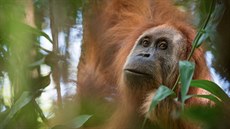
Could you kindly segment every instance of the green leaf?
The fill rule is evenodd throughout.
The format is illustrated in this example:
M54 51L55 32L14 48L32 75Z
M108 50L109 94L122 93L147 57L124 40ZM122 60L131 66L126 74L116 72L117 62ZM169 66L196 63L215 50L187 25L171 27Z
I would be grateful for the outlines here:
M163 100L167 97L175 93L173 92L175 91L173 91L167 87L163 85L161 85L157 90L154 97L153 96L152 100L149 110L150 111L157 106L158 103Z
M52 39L44 32L39 30L35 28L31 28L33 27L30 28L35 32L33 33L44 37L51 43L53 43Z
M160 85L160 86L155 93L155 95L153 96L151 104L148 112L151 112L153 108L154 109L156 107L159 102L163 100L167 97L171 95L175 94L175 92L167 87L163 85ZM147 118L145 118L143 122L142 127L141 129L144 129L144 127L147 121Z
M202 0L200 6L200 8L199 8L202 14L202 16L204 16L208 15L209 11L210 11L209 7L211 6L212 2L211 0Z
M26 29L28 29L26 30L36 35L45 37L46 39L52 43L53 43L52 39L45 33L42 31L36 28L30 26L24 23L19 23Z
M93 116L91 115L83 115L79 116L75 118L69 122L63 125L56 125L50 129L70 129L81 128L83 125L84 124Z
M56 125L50 129L73 129L71 128L70 128L65 125Z
M42 65L40 64L44 64L45 60L45 57L42 58L38 60L39 61L33 62L33 63L28 66L32 68Z
M197 122L201 123L203 126L201 127L205 127L207 129L218 129L220 128L227 129L230 127L229 120L230 119L228 119L230 115L229 110L230 112L229 107L228 105L224 105L220 106L211 106L213 107L205 106L192 106L188 108L186 108L184 112L182 114L183 117L185 117L185 119L189 119L194 121Z
M183 110L185 99L186 101L186 96L188 92L190 84L191 81L194 73L195 65L195 64L188 61L180 61L179 64L180 78L182 86L181 89L181 96L182 104L182 108Z
M188 95L186 96L186 100L192 97L196 97L208 99L216 103L216 104L220 104L221 102L219 99L212 95L199 95L193 94L195 95Z
M36 101L34 99L33 103L34 107L38 113L44 124L46 124L48 127L49 123L48 125L48 120L45 116L42 110Z
M202 33L200 38L199 38L195 47L198 48L202 45L202 43L209 37L209 33L208 35L207 31L203 31L200 33Z
M92 116L93 115L82 115L80 116L79 116L75 118L69 122L67 124L68 127L73 128L78 128L82 127L82 125L86 123Z
M213 118L215 115L215 118L217 113L218 115L218 113L215 108L211 108L206 106L191 106L193 107L186 108L184 112L181 113L183 113L182 116L187 117L194 120L199 121L201 121L207 123L213 122Z
M207 80L192 80L191 85L191 86L204 89L214 95L218 98L225 102L230 101L230 99L228 95L215 83Z
M30 103L32 99L32 94L31 96L30 92L23 92L21 96L20 97L12 107L10 110L9 114L8 114L3 122L2 126L3 126L4 129L4 126L8 124L10 120L14 117L14 115L29 103Z

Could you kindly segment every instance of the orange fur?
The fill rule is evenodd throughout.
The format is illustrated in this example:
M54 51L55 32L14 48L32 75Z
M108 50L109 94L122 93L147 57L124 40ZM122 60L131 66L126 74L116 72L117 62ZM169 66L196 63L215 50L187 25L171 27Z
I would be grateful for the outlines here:
M188 21L190 20L185 13L181 12L168 0L110 0L112 1L104 0L93 0L84 11L84 22L83 49L81 59L78 68L78 90L77 92L80 99L84 100L90 98L106 103L105 97L109 97L115 100L115 105L117 105L117 109L109 122L105 128L108 129L129 129L138 128L141 121L142 122L144 115L141 113L145 112L142 106L149 105L149 98L153 96L154 91L149 95L150 97L138 95L143 91L136 92L137 95L132 95L127 88L126 88L121 80L123 67L127 57L133 47L136 40L145 30L160 25L166 24L173 27L182 32L187 41L187 49L186 54L187 56L191 49L191 44L195 36L195 31ZM194 79L206 79L210 80L210 76L204 57L202 48L198 48L195 52L192 58L196 65ZM175 120L172 129L194 129L189 125L184 125ZM157 111L164 112L169 112L176 106L169 101L167 101L164 109ZM200 89L190 89L190 93L200 94L207 93ZM200 101L202 100L194 99L187 103L204 103ZM155 118L149 118L154 121ZM174 78L171 82L175 82Z

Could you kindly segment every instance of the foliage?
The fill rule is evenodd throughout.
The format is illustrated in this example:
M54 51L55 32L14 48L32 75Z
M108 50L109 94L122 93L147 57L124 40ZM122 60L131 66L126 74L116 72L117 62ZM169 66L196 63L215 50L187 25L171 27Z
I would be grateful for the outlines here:
M79 0L71 0L67 2L65 0L61 0L54 2L54 0L47 1L45 0L24 0L20 1L14 0L0 0L0 74L1 78L0 91L0 129L25 128L23 129L40 128L51 128L55 126L55 123L51 124L54 118L52 117L47 118L47 116L41 106L39 99L45 90L51 83L55 83L58 94L58 104L54 105L58 108L54 116L58 116L58 112L60 112L63 106L68 107L62 103L62 98L60 88L61 80L68 81L68 62L69 58L68 47L71 29L79 22L77 13L81 10L82 2ZM70 109L67 117L63 119L70 121L65 124L71 128L79 128L92 116L86 115L75 116L76 111ZM57 40L59 32L66 32L66 50L64 53L60 52L60 48ZM52 25L50 26L51 30L51 36L44 32L44 30L48 25L44 19L48 19ZM42 37L54 47L51 50L42 44L41 39ZM46 71L46 75L40 71L44 65L51 68L51 71ZM58 15L62 15L64 17L57 21ZM66 67L61 67L60 64L65 64ZM64 68L63 72L58 71ZM36 21L32 21L35 17ZM34 16L30 13L35 13ZM64 6L61 9L60 6Z
M80 0L48 0L18 0L0 0L0 129L12 129L16 128L31 129L55 129L80 128L90 119L95 117L87 114L81 115L76 115L76 106L72 96L64 96L62 92L61 85L63 83L67 84L71 80L69 76L70 60L71 52L70 54L71 31L77 28L77 32L83 30L76 27L81 23L81 19L82 6L87 3ZM229 125L224 118L229 118L230 110L228 106L230 99L215 83L202 80L190 80L193 74L194 64L187 61L180 61L180 80L182 85L181 92L181 96L177 96L184 110L181 116L190 118L204 123L208 129L217 129L218 124ZM201 45L203 41L213 39L211 32L215 29L221 10L213 0L192 1L186 2L183 0L182 5L188 8L191 4L200 9L193 12L199 12L195 23L200 28L196 40L194 41L193 50ZM47 114L43 109L39 99L46 89L52 83L54 83L57 96L53 101L53 105L51 111L52 114ZM209 108L207 107L200 107L184 108L184 102L191 97L198 97L207 98L215 102L218 106ZM152 101L151 110L161 101L168 97L175 97L174 88L170 89L165 86L161 85L157 91L155 96ZM186 95L190 85L208 90L212 95ZM34 13L35 23L25 22L25 15L31 11L30 7L34 7ZM46 39L52 46L51 50L43 46L41 42L41 38ZM61 33L64 33L64 45L61 47L59 39ZM51 69L46 75L41 72L44 65ZM47 34L46 28L50 28L51 35ZM208 17L202 25L201 23L207 15Z

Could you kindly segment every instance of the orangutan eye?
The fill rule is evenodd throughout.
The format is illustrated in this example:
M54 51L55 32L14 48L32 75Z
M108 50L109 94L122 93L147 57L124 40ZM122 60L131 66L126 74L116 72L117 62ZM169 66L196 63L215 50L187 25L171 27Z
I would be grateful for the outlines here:
M141 42L141 45L144 47L149 47L151 43L150 44L150 39L148 37L144 38Z
M168 47L168 42L167 41L163 39L164 40L158 40L157 43L157 48L161 49L162 50L166 50Z

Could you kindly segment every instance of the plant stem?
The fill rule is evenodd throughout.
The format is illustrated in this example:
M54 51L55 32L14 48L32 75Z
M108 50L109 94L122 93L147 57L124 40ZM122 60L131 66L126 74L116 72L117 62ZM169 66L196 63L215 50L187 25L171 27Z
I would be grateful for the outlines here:
M206 30L206 28L210 20L213 8L215 7L215 0L212 0L211 5L209 9L209 12L205 21L202 25L197 34L195 38L192 43L192 49L190 53L189 54L189 55L186 60L189 61L191 58L194 52L197 47L198 42L202 36L205 32L204 30ZM174 91L176 87L177 86L180 79L180 73L177 78L175 83L174 84L173 88L171 89Z
M212 0L212 1L209 11L208 15L205 21L202 25L202 26L199 30L192 44L192 48L191 52L190 52L188 57L187 60L189 61L191 58L197 46L198 42L202 36L206 31L203 31L207 29L206 28L210 20L213 8L214 8L215 4L214 5L215 1L214 3L215 0Z

